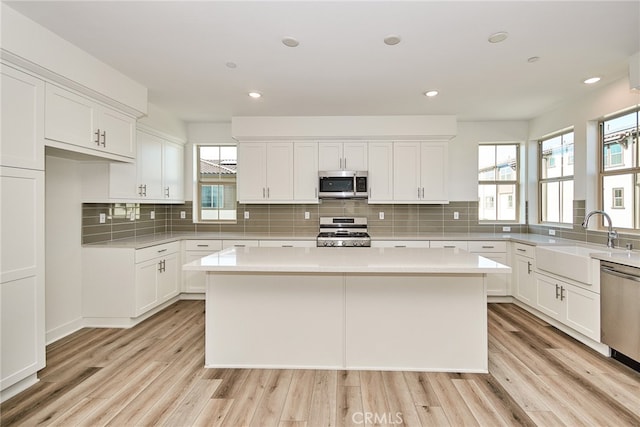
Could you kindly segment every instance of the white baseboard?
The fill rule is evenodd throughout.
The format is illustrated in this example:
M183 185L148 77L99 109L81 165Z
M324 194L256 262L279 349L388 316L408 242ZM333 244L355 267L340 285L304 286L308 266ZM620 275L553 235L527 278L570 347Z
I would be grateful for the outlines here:
M0 402L3 402L18 394L39 382L39 379L37 378L37 374L34 373L20 381L0 391Z
M85 326L84 323L84 319L80 317L72 321L57 327L53 329L46 332L45 341L46 339L46 346L61 339L81 329Z

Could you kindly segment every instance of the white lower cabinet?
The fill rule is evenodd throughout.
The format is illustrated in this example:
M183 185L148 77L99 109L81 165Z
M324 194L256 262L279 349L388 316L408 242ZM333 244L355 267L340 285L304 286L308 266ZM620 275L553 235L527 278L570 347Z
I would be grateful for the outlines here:
M576 285L572 284L552 275L548 275L537 272L536 277L537 292L535 308L552 318L564 324L586 336L596 341L600 341L600 295Z
M136 250L132 248L114 248L94 246L84 246L83 251L83 315L89 326L130 326L137 323L137 318L177 296L180 290L180 242L173 242Z
M216 252L222 249L222 240L186 240L184 243L184 263L189 263ZM206 277L206 273L199 271L182 271L182 291L186 293L205 293Z
M308 247L306 248L312 247L316 247L316 240L260 240L259 245L261 247Z
M507 253L507 243L503 241L468 241L468 251L481 256L505 265L509 265L509 261ZM488 274L486 279L488 296L506 296L510 295L510 285L509 287L511 273L501 273L499 274Z
M516 298L527 305L534 307L536 303L536 294L535 265L535 246L518 243L514 243L513 250L512 283L513 293Z
M402 248L406 247L413 248L429 248L429 241L427 240L375 240L371 242L371 247L381 248L396 247Z

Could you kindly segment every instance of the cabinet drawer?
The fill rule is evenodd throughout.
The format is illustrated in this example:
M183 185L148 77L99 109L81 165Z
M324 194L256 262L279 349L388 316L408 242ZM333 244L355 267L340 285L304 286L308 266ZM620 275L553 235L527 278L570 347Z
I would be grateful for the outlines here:
M222 249L222 240L185 240L185 251L206 251L208 250L217 251Z
M502 241L468 241L468 249L470 252L487 253L493 252L500 253L506 253L506 242Z
M387 241L381 240L383 241L372 241L371 244L372 247L384 248L389 247L398 247L419 248L429 248L429 241L421 241L417 240L405 241Z
M259 241L257 240L223 240L223 241L222 245L224 249L234 247L258 247L259 245Z
M468 250L468 246L467 241L431 241L430 243L430 247L433 248L456 248L464 250Z
M135 264L150 260L154 258L174 253L179 252L180 248L180 242L173 242L169 243L158 245L136 250L135 253Z
M316 247L317 245L316 240L291 240L293 241L285 240L260 240L260 247Z
M520 243L514 243L514 254L519 255L521 255L530 258L534 258L535 254L535 246L528 245Z

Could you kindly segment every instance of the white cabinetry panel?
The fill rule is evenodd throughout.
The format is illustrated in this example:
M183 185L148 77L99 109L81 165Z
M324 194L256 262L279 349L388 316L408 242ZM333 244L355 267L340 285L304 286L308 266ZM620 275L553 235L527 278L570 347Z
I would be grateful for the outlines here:
M238 146L238 172L237 179L238 201L242 203L283 203L292 202L294 198L294 156L293 152L294 148L293 142L241 142Z
M369 203L385 202L393 200L393 142L384 141L382 142L370 142L368 148L368 162L369 166L368 173L368 179Z
M1 109L2 113L0 165L30 169L43 170L44 166L44 82L30 75L0 64L1 82Z
M394 142L393 157L393 193L395 202L418 203L448 203L448 192L447 188L448 172L448 144L443 142L426 142L401 141Z
M368 143L366 142L357 141L353 142L333 142L321 141L318 146L319 156L319 170L324 171L346 170L359 171L367 171Z
M298 203L318 203L318 142L294 142L294 200Z

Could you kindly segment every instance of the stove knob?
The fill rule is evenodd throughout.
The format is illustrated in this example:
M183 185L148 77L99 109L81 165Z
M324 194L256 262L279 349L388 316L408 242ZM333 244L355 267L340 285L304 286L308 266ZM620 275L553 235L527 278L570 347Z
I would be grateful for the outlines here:
M330 246L335 246L335 241L331 241L330 244Z
M329 242L326 241L322 242L322 245L326 247L327 245L328 247L328 243Z

